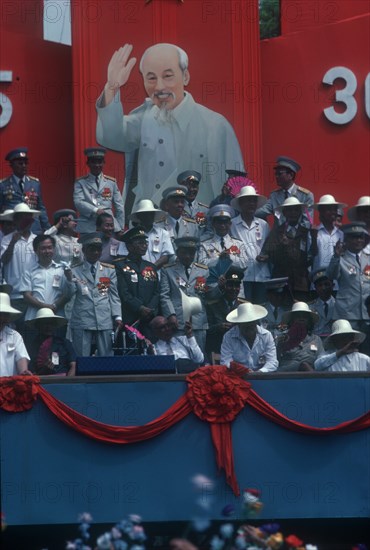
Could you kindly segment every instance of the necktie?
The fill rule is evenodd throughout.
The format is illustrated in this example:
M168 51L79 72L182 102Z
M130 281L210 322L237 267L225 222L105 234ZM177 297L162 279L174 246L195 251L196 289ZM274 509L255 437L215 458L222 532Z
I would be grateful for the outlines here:
M22 179L20 179L19 184L20 190L22 194L24 191L24 183Z
M277 321L278 315L278 308L279 307L275 306L273 312L274 317L275 321Z
M166 342L166 354L169 355L174 355L173 350L171 346L170 342Z
M327 318L328 312L328 303L326 302L324 302L324 310L325 318Z
M90 270L93 277L95 278L96 270L96 268L94 264L91 264L91 266Z
M356 254L356 259L358 264L361 266L361 262L360 259L359 254Z
M179 228L179 223L177 220L175 226L175 231L178 236Z
M289 196L289 194L288 190L284 190L284 199L287 199Z
M225 248L225 242L223 237L221 237L220 242L222 250L226 249Z
M187 279L189 279L190 272L189 271L189 267L185 267L185 271Z
M97 188L99 191L99 176L96 176L95 179Z

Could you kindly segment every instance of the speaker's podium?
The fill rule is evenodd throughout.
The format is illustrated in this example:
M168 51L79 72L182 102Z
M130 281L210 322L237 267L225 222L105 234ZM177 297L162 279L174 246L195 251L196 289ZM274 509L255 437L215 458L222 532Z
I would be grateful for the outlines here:
M78 357L76 363L76 375L81 376L111 375L160 374L176 374L175 359L173 355L166 355L162 356L154 355L123 355L121 356L97 357Z

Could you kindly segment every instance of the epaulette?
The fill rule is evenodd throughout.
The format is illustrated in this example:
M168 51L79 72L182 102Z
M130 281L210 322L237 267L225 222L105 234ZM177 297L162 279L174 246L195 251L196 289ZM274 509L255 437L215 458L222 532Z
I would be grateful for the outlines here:
M307 189L300 186L297 186L297 189L302 192L306 194L310 194L312 192Z
M172 262L172 263L167 264L161 267L163 268L160 269L166 269L170 267L172 267L176 265L176 262Z
M242 304L243 303L251 303L247 300L242 298L237 298L238 303Z
M183 220L187 222L191 222L192 223L197 224L196 220L195 220L191 218L186 217L182 217Z
M104 178L115 182L117 181L116 178L109 176L108 176L104 174Z
M84 174L86 175L81 176L75 179L77 180L74 181L84 180L82 179L87 179L88 177L88 175Z
M101 266L110 268L114 269L116 267L112 264L109 264L104 262L100 262L100 264Z
M28 175L29 179L36 181L40 182L38 181L40 181L39 178L33 176L29 176Z
M111 261L114 263L124 260L128 259L127 258L127 256L122 256L118 257Z
M199 205L206 208L209 208L209 205L203 204L205 203L198 202Z
M208 266L206 265L195 262L194 263L193 265L200 268L204 269L208 269Z

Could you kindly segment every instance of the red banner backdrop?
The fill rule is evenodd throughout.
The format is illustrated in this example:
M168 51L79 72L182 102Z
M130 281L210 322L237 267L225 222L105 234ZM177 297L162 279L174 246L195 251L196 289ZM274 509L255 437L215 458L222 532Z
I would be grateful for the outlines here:
M234 468L234 463L231 430L231 424L247 404L264 417L284 428L304 434L326 435L331 434L344 434L370 428L370 411L359 417L328 428L313 427L290 419L271 406L252 389L251 384L243 379L249 369L233 362L230 368L223 366L214 366L202 367L187 376L188 388L187 392L159 417L142 426L123 427L104 424L79 413L54 397L41 385L39 377L17 376L0 378L0 409L11 412L20 412L30 410L38 397L42 400L51 413L68 426L83 435L98 441L117 444L132 444L156 437L179 422L192 412L200 419L210 424L212 440L215 448L217 467L225 471L226 480L236 496L239 496L240 492Z

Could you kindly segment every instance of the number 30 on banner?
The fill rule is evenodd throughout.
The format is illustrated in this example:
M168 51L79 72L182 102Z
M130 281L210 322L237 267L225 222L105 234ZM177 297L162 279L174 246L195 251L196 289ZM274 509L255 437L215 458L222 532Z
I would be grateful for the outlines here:
M357 87L357 80L355 75L349 68L338 66L330 69L325 73L322 82L325 84L332 85L336 79L343 79L345 83L345 87L335 91L335 102L344 104L346 109L342 112L337 112L333 106L324 109L324 114L327 119L334 124L343 125L348 123L353 120L357 113L358 106L355 98L354 97ZM370 72L365 79L364 96L365 110L368 117L370 118Z

